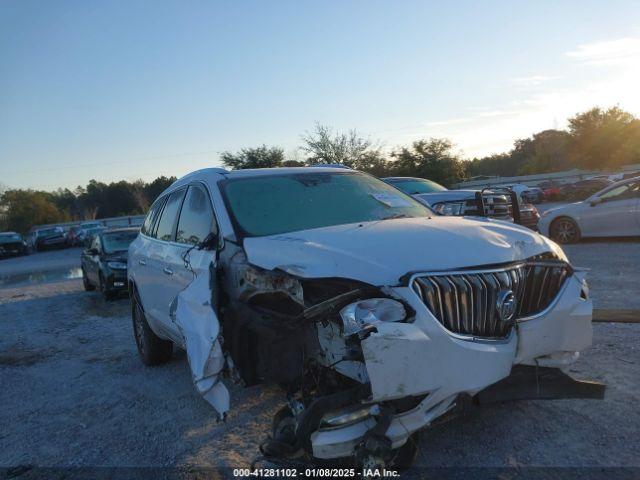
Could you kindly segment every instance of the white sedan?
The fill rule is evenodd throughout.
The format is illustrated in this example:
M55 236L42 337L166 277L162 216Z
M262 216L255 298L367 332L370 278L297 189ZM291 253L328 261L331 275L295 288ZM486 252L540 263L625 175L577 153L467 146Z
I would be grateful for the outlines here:
M615 183L589 197L583 201L551 209L543 213L538 223L539 231L560 243L574 243L585 237L640 236L640 176Z

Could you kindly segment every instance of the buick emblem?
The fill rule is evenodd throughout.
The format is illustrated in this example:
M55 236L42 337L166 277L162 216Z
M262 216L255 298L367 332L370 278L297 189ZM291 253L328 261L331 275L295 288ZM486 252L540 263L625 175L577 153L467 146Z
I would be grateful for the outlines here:
M512 290L503 290L498 293L497 302L497 310L498 316L501 322L507 323L511 323L514 319L517 311L517 300Z

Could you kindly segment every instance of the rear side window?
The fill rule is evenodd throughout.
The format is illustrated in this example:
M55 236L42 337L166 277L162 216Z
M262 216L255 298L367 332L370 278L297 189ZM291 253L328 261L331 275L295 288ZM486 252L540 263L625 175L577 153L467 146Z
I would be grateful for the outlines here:
M186 195L180 215L176 236L176 241L180 243L196 245L204 240L209 233L218 231L215 224L213 211L210 200L206 191L202 188L198 186L190 186Z
M185 192L185 190L183 189L174 192L170 195L166 202L157 225L155 237L160 240L167 241L173 241L173 231L176 221L178 213L180 209Z
M151 207L149 211L141 228L141 233L147 235L151 236L152 227L164 202L164 197L155 202Z

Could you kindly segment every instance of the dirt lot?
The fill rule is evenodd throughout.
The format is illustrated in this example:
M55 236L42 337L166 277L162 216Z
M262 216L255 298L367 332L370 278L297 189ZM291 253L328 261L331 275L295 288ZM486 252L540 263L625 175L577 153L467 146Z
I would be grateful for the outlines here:
M67 467L71 466L246 467L257 454L259 444L269 428L271 416L284 397L278 389L257 387L247 389L231 386L233 407L226 423L215 423L211 409L193 389L185 354L180 351L169 364L156 368L144 367L138 359L131 331L128 299L105 302L98 294L83 292L80 280L62 280L32 285L22 275L20 287L0 286L0 467L23 465ZM522 467L531 466L594 467L615 466L640 467L640 410L637 405L640 394L640 324L594 324L594 344L571 369L573 376L603 381L609 385L605 400L530 401L485 407L461 419L426 430L417 465ZM591 268L590 281L597 308L640 308L640 242L587 242L566 249L574 264ZM70 249L0 262L0 279L42 268L61 273L78 265L79 251Z

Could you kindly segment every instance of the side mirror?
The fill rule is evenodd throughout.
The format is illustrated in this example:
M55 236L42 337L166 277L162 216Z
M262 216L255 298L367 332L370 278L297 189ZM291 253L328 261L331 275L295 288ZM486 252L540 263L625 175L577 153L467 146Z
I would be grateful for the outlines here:
M590 200L590 206L593 207L594 207L599 204L602 203L602 199L600 197L596 197Z

